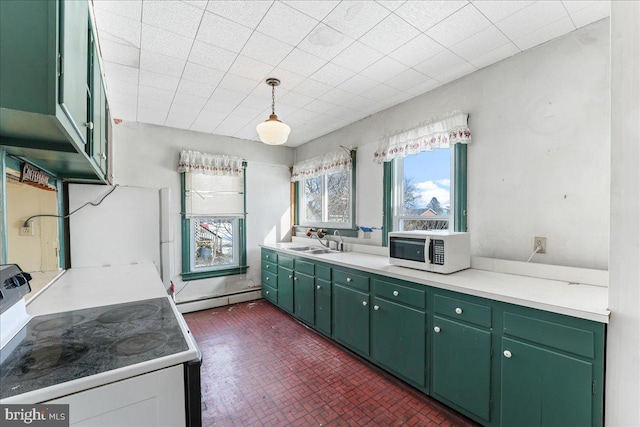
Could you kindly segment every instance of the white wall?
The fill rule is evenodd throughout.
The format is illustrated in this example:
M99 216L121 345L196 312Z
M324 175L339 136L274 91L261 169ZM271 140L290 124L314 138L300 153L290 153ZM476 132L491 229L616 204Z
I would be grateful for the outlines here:
M289 240L289 205L290 201L289 182L289 167L293 162L293 152L292 148L267 146L261 143L159 126L124 122L113 126L114 184L159 188L164 187L169 188L170 196L169 209L174 240L169 246L170 269L168 277L173 278L179 301L198 299L260 285L260 255L258 243ZM247 193L247 260L249 267L247 274L192 281L187 283L181 280L180 200L180 175L177 171L178 156L181 149L195 150L208 153L240 156L248 161L246 189Z
M422 121L456 110L469 112L473 141L468 150L468 227L471 234L472 255L523 261L532 253L534 236L547 236L547 254L534 256L533 262L600 269L607 269L609 232L610 113L609 66L609 20L605 19L483 69L297 148L296 161L303 160L337 148L341 145L358 147L358 167L357 224L367 226L379 226L382 222L382 165L371 165L378 139L387 132L411 127ZM376 233L370 243L380 244L380 233Z
M611 60L612 64L611 95L612 102L611 127L611 235L609 305L612 315L608 330L608 342L606 359L605 424L609 426L640 426L640 420L640 305L640 87L640 31L638 24L640 17L640 2L612 2L611 8L612 38Z

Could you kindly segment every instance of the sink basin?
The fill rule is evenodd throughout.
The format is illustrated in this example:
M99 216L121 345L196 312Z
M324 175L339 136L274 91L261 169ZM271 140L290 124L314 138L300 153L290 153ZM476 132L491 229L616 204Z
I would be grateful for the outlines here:
M306 251L314 248L312 248L308 246L303 246L305 247L291 247L287 248L287 249L295 251Z
M338 251L327 249L312 249L305 252L312 254L323 254L336 252Z

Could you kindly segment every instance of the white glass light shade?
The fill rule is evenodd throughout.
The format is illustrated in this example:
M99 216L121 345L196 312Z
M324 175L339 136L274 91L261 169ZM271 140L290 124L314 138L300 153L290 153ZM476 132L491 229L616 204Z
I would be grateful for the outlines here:
M290 133L290 127L278 120L277 115L271 114L269 119L257 125L256 129L261 141L266 144L273 145L280 145L286 142Z

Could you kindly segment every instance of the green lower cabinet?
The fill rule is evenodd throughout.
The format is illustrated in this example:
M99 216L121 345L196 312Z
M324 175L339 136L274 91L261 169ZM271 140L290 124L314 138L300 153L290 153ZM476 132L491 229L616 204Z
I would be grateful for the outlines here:
M278 306L283 309L293 314L294 306L294 295L293 274L292 270L279 266L277 275L278 279Z
M263 298L269 301L274 304L278 305L278 298L277 289L275 289L267 285L263 284L262 287L262 294Z
M326 280L316 279L315 296L315 325L317 329L327 335L331 335L331 282Z
M294 274L294 314L300 319L309 324L313 325L315 316L314 303L315 298L314 285L314 277L296 272Z
M457 406L486 421L490 421L491 373L491 332L468 325L443 318L438 316L434 316L432 342L432 394L436 397L441 398Z
M370 331L369 314L369 294L334 283L333 288L332 304L333 322L333 338L337 341L355 350L364 355L369 356L369 335Z
M592 363L540 347L503 337L502 341L501 426L536 426L581 427L601 424L601 420L592 420L593 380L593 368Z
M371 355L375 361L422 388L426 387L426 336L425 332L427 321L425 312L382 299L374 297L373 302L374 306L371 316L371 330L372 334Z

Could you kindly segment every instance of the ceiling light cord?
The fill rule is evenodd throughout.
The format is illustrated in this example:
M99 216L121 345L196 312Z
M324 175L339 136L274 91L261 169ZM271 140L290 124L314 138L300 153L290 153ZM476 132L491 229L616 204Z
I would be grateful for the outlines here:
M272 114L275 115L275 85L272 85Z

